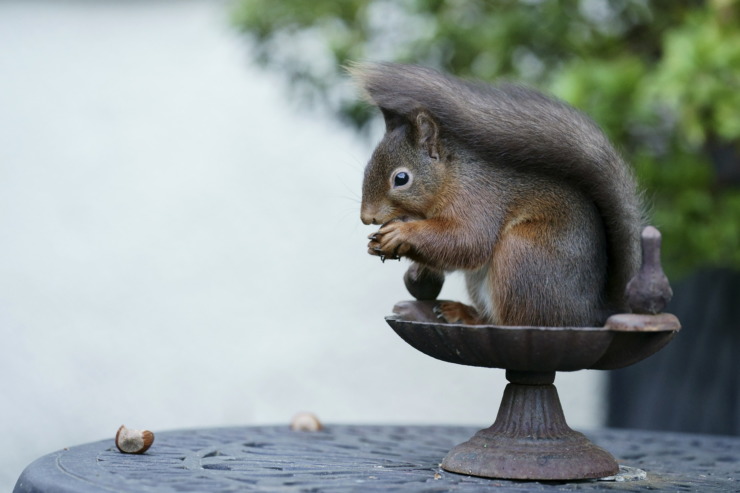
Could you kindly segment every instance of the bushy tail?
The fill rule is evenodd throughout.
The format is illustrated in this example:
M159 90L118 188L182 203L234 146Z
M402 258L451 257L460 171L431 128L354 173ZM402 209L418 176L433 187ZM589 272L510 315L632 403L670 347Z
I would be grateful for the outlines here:
M441 130L488 162L519 168L565 180L579 189L595 203L603 219L607 237L607 302L612 310L624 310L624 288L638 268L640 256L639 235L642 220L640 202L635 181L630 169L592 120L574 108L529 89L514 85L493 86L461 80L424 67L386 63L355 64L348 69L364 91L368 100L382 109L402 115L412 115L421 110L426 110L435 118Z

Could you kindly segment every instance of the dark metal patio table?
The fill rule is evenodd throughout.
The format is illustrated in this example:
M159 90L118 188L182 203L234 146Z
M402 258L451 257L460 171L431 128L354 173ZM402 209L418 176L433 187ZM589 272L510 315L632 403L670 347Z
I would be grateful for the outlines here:
M284 426L263 426L184 430L157 433L154 445L143 456L118 453L112 439L76 446L46 455L29 465L18 480L14 492L75 493L102 492L203 492L270 491L288 492L387 491L431 492L454 491L500 491L504 492L613 490L624 491L740 491L740 437L607 429L586 433L596 444L609 448L621 464L647 471L647 479L627 482L593 480L570 482L512 481L480 478L446 472L438 466L448 450L475 432L477 428L458 426L370 426L334 425L317 432L295 432Z

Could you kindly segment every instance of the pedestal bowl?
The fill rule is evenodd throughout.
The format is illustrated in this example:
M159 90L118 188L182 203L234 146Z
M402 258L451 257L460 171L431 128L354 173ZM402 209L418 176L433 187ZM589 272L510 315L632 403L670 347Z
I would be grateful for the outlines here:
M447 324L438 322L432 310L437 301L408 301L396 304L394 316L385 318L387 322L402 339L421 352L443 361L466 365L505 369L508 382L496 419L492 426L479 432L468 441L452 449L442 462L444 470L477 476L513 479L564 480L598 478L616 474L619 469L617 462L609 453L593 444L582 434L571 429L566 422L554 382L556 372L589 369L615 369L633 364L655 353L667 344L681 327L678 320L671 314L649 315L615 315L602 327L524 327Z

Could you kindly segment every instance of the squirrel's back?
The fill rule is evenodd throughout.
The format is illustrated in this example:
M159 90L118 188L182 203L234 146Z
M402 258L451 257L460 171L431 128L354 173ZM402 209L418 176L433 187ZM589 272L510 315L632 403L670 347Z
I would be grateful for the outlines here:
M642 220L641 206L632 172L594 122L574 108L529 89L514 85L494 86L461 80L424 67L386 63L357 64L349 70L359 81L369 100L384 110L401 115L412 115L421 110L428 112L440 124L440 129L483 161L565 181L593 202L602 219L607 243L607 283L605 291L607 308L611 310L624 310L624 287L638 269L640 259L639 232Z

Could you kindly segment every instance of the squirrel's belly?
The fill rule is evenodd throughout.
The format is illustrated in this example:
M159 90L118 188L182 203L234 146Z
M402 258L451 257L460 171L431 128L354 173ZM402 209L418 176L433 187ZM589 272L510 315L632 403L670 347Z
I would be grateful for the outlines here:
M490 266L486 265L479 269L465 272L465 277L467 290L473 305L481 316L489 323L495 324L498 319L498 311L494 304L492 295L493 291L491 283L490 272Z

